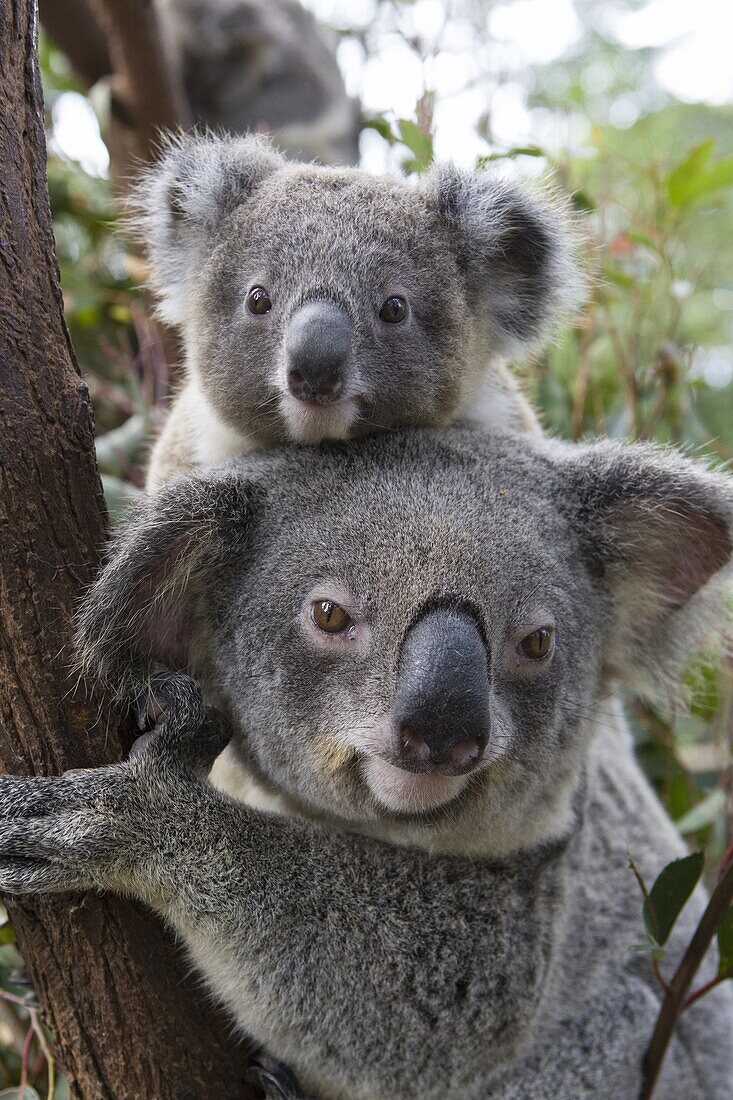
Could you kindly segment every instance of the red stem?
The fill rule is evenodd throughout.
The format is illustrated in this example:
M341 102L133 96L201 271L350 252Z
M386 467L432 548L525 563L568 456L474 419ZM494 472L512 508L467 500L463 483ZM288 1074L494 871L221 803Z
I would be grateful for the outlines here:
M716 986L726 980L730 979L733 975L733 971L728 969L725 973L718 975L687 996L683 1002L682 1009L684 1011L692 1005L700 998Z

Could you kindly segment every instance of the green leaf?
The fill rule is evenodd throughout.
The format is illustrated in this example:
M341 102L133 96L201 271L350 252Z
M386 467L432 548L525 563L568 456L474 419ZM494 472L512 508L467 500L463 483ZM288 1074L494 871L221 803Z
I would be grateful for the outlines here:
M597 208L597 204L586 190L582 189L578 189L573 192L571 196L571 201L575 209L582 213L593 213Z
M693 891L701 875L703 867L703 856L700 851L669 863L658 876L644 904L643 911L644 922L648 934L654 942L661 945L665 944L680 913Z
M10 923L6 921L0 928L0 945L11 944L15 943L15 936L14 931Z
M388 144L393 145L397 140L390 123L383 115L375 115L366 117L362 122L362 129L373 129L381 135Z
M632 228L627 231L628 237L636 243L648 248L654 251L658 251L658 245L650 235L644 231Z
M675 822L677 829L684 835L695 832L709 826L719 817L725 805L726 797L722 788L716 788Z
M492 162L505 159L513 159L520 156L541 157L547 155L541 147L533 145L527 146L522 146L512 147L505 151L500 153L487 154L477 157L476 164L476 168L482 168Z
M720 977L727 973L733 978L733 905L727 911L718 927L717 938L720 961L718 973Z
M630 945L629 950L635 953L649 955L657 961L661 960L666 954L665 950L657 944L649 941L644 943Z
M140 414L134 414L118 427L96 438L95 445L97 464L101 473L122 478L150 437L150 426L148 420Z
M708 138L693 147L678 166L672 171L667 180L667 192L673 206L682 206L686 201L691 186L704 174L711 159L714 147L714 139Z
M701 178L691 190L690 198L695 200L706 197L716 191L733 186L733 157L720 161L706 174Z
M400 139L414 155L414 169L419 172L425 170L432 162L434 158L432 137L418 126L415 122L405 119L400 119L397 124Z
M733 186L733 157L726 158L711 166L711 160L714 144L713 139L708 139L694 147L688 155L669 176L667 182L668 195L672 205L679 208L709 197L719 191Z

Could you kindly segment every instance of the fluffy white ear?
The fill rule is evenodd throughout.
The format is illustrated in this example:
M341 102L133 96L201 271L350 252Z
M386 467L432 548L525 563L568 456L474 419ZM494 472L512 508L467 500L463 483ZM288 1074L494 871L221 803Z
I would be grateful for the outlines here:
M447 232L464 279L468 301L482 327L484 337L493 354L514 356L541 346L564 315L577 309L584 297L585 283L578 260L578 233L567 203L548 191L507 180L492 169L468 171L446 164L437 166L423 178L422 188L428 206L437 212Z
M726 641L733 627L733 478L712 472L671 450L642 445L621 446L603 442L574 452L572 463L579 528L594 565L604 579L610 593L612 620L607 657L608 669L640 691L664 687L679 674L692 651L709 640Z
M133 192L129 206L131 226L145 246L151 266L151 282L158 296L160 316L169 324L181 324L190 314L189 286L212 245L214 236L226 217L247 199L266 178L284 165L285 161L265 138L254 136L232 139L209 134L183 134L167 138L160 159L142 175Z

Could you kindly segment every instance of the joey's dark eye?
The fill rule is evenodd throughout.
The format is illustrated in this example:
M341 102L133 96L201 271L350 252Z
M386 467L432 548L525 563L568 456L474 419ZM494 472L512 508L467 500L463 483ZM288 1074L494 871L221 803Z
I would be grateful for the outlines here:
M548 626L537 629L522 639L517 648L519 653L530 660L537 661L544 659L551 653L554 647L554 629Z
M330 634L338 634L347 632L354 624L352 619L341 606L332 601L322 600L314 603L312 607L312 616L314 624L321 630Z
M269 294L263 287L256 286L251 288L247 296L246 302L249 312L255 315L263 315L269 313L272 307L272 303Z
M391 324L397 324L401 322L406 318L408 310L407 303L404 298L397 296L390 296L383 304L379 312L379 317L384 323Z

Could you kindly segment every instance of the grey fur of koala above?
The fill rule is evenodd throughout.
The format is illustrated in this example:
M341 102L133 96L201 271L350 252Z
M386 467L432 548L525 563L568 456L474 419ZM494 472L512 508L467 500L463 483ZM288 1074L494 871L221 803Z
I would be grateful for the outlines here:
M118 541L82 612L80 642L88 666L127 696L136 696L157 663L193 671L235 731L232 751L256 790L274 800L280 814L264 813L180 775L167 756L143 755L135 798L117 811L112 872L80 864L96 884L133 892L167 917L238 1024L294 1070L305 1089L323 1100L583 1100L634 1100L639 1090L641 1061L662 997L647 959L628 950L643 937L640 893L626 862L630 851L649 881L685 848L636 765L614 686L620 678L650 689L673 686L686 655L722 615L719 584L731 573L733 494L731 480L653 446L566 445L532 437L456 428L385 434L362 440L254 454L169 485L146 502ZM408 641L432 613L450 615L486 656L481 672L489 735L478 764L464 773L402 770L393 724L404 699ZM727 1100L733 1089L733 997L723 986L684 1014L666 1060L659 1096L669 1100ZM346 608L353 626L343 637L320 636L312 608L325 599ZM688 905L671 939L665 968L674 966L705 904L701 892ZM520 641L539 627L553 628L555 646L541 662L522 658ZM26 825L17 840L26 856L34 833ZM701 969L701 982L715 972L712 956Z

